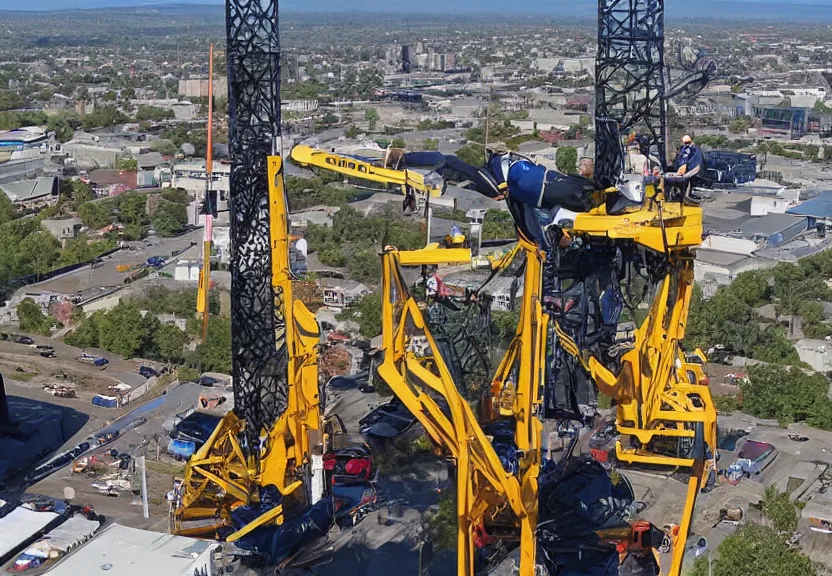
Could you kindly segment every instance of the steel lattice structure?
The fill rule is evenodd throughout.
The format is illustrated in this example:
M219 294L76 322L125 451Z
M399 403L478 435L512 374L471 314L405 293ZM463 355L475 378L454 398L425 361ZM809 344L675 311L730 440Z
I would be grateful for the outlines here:
M596 131L596 178L601 185L610 186L617 183L623 170L623 154L621 135L635 128L647 133L658 150L658 157L662 164L666 164L666 117L664 47L664 0L598 0L598 33L596 63L595 121Z
M235 412L245 423L246 439L245 446L251 455L258 457L257 440L263 428L268 429L287 408L288 353L285 344L285 312L282 295L272 286L272 268L267 167L267 156L280 153L280 60L277 0L228 0L226 6L228 82L229 92L229 148L231 152L230 203L232 249L231 256L232 354Z

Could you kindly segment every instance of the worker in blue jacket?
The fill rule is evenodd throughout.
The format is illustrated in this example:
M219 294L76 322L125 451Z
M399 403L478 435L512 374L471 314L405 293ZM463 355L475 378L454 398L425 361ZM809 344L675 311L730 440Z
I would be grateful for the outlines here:
M691 136L685 135L682 139L682 145L671 167L672 172L665 174L665 185L668 192L675 188L677 192L676 197L689 204L697 205L701 202L701 198L693 192L693 179L704 170L704 157L699 147L695 145Z
M519 155L511 154L504 145L497 143L490 148L487 164L488 173L496 180L501 190L512 199L535 208L548 212L555 208L574 213L586 212L592 208L591 195L594 190L594 184L592 180L581 176L564 174L547 168Z

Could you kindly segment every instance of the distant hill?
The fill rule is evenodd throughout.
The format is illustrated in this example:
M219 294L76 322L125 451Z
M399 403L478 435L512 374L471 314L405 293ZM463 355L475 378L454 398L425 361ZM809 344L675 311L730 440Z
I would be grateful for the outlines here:
M760 20L800 22L832 22L832 0L698 0L694 2L684 2L680 0L666 0L667 17L672 21L691 18L725 20L729 24L739 24L738 20ZM465 14L470 13L505 13L506 5L505 0L421 0L417 3L410 0L356 0L346 3L341 0L281 0L281 10L291 12L345 11L409 14L429 13ZM33 0L23 3L18 0L0 0L0 10L45 11L75 9L119 8L141 6L153 6L161 9L172 8L172 2L162 2L150 0ZM523 14L545 14L562 18L593 17L596 13L596 3L592 0L526 0L516 4L509 16L519 16ZM222 0L178 0L175 4L197 6L224 4Z

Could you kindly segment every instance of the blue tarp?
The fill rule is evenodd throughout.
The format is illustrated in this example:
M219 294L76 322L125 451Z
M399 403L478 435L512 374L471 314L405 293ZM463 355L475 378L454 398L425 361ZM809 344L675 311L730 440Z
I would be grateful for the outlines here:
M832 190L821 192L815 197L787 210L788 214L813 217L816 218L832 218Z
M93 397L92 404L97 406L109 408L118 408L118 398L114 397L104 396L99 394Z
M331 499L325 498L318 502L302 515L296 518L285 521L281 526L273 526L257 529L234 543L241 548L259 554L269 566L279 564L305 546L326 535L333 521L333 505ZM247 521L253 520L258 514ZM232 514L233 518L237 511Z

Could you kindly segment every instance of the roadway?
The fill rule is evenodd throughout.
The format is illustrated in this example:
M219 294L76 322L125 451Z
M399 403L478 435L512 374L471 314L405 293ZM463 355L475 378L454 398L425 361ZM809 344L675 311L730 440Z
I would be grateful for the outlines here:
M164 269L172 269L174 262L184 255L170 257L173 253L186 250L194 245L199 245L205 232L200 228L174 238L149 238L142 241L126 243L127 247L104 258L101 264L91 267L85 267L39 283L23 287L16 291L14 297L24 297L26 293L39 291L70 295L77 294L84 300L114 289L123 288L127 274L118 272L115 268L119 265L128 265L143 264L151 256L164 256L170 259Z

